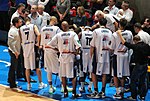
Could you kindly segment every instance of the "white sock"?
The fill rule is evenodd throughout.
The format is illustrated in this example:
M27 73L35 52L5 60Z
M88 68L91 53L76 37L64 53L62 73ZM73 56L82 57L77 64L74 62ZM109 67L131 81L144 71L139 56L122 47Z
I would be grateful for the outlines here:
M92 83L90 80L88 87L91 88L92 88L93 81Z
M120 87L120 91L123 92L124 92L124 87Z
M81 88L84 88L84 82L81 82Z
M119 94L120 93L119 88L120 87L116 88L116 93Z
M47 72L47 77L48 81L52 81L52 73L51 72Z

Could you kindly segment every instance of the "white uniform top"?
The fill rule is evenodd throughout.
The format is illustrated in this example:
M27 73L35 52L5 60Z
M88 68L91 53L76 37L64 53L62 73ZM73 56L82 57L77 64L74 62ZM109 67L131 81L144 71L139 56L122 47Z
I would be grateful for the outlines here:
M90 49L90 43L92 39L93 35L92 37L92 31L82 31L81 43L82 47L81 49L83 50L84 49Z
M124 45L122 43L120 38L117 34L116 32L113 33L115 40L115 46L116 48L114 50L114 54L118 55L120 54L124 55L122 54L128 53L128 48ZM133 41L133 36L131 31L127 30L123 31L122 30L122 35L126 41L127 42L132 43Z
M140 30L137 35L139 35L142 41L147 44L150 45L150 35L146 32L142 30Z
M37 13L38 14L36 18L33 18L31 14L30 14L27 16L31 19L31 23L36 25L38 28L40 32L42 25L42 20L43 22L42 16Z
M115 5L110 9L109 6L105 7L104 10L108 10L109 12L109 14L116 15L119 10Z
M36 37L34 31L34 24L27 24L29 25L24 25L20 28L21 38L22 36L22 41L23 53L25 57L29 57L30 54L34 53L34 49L35 41Z
M52 41L51 41L47 44L54 48L58 47L59 53L60 51L59 61L64 63L73 62L74 62L74 58L72 58L72 55L75 56L72 54L68 52L72 52L75 52L75 49L77 49L81 47L81 45L80 45L78 36L75 32L71 31L66 31L68 32L61 32L55 35L52 39ZM63 52L67 52L69 53L63 53Z
M107 62L108 64L109 60L109 56L105 57L103 57L102 53L106 51L105 50L113 49L112 48L113 40L113 36L111 31L109 29L103 28L97 28L99 29L95 29L93 32L93 38L90 44L91 46L96 48L96 50L97 62L104 63L102 62Z
M111 14L104 14L104 17L107 21L106 27L110 29L110 30L114 32L115 30L115 25L114 24L116 21Z
M47 25L47 21L51 20L50 19L50 15L48 13L44 12L43 13L41 16L42 16L42 21L43 19L41 26L41 28Z
M61 32L60 28L56 26L52 26L48 25L46 26L44 26L41 30L41 45L46 46L45 45L49 44L47 43L50 42L55 35L60 32ZM46 48L46 50L49 49L51 48ZM45 49L45 48L44 46L44 51Z
M13 53L17 52L20 53L21 44L20 39L19 33L19 29L14 26L12 26L9 31L8 34L8 44L9 48L12 52Z

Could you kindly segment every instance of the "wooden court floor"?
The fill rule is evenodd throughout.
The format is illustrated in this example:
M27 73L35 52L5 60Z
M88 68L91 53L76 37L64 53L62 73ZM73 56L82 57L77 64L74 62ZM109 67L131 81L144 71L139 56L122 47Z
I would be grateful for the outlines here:
M57 101L49 98L47 98L40 96L39 96L35 94L27 92L20 90L13 90L6 86L2 85L0 85L0 101Z

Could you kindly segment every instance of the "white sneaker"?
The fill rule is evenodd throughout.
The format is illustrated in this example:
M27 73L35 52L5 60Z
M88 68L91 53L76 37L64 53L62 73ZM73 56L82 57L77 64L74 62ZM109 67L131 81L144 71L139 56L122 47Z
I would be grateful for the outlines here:
M42 82L40 83L38 88L41 89L48 87L47 86L47 84L45 84Z
M73 88L67 87L68 92L72 92ZM64 88L62 86L61 89L61 93L64 92Z
M49 88L49 93L51 94L55 92L56 88L57 87L53 87L53 86Z
M31 90L31 84L27 84L27 90Z

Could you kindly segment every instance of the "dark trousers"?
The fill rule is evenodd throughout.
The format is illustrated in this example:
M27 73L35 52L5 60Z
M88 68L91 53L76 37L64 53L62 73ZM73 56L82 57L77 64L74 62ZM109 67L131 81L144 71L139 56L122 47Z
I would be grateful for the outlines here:
M147 92L146 81L147 68L147 64L142 65L138 64L137 63L132 72L131 79L131 96L134 98L136 98L138 94L138 91L139 93L139 94L141 97L145 97ZM138 82L139 91L137 89L137 83L136 85L137 80Z
M15 88L17 86L16 83L16 79L15 74L18 63L18 58L17 60L15 54L11 53L13 52L9 50L10 58L11 63L8 74L8 80L10 84L10 88Z
M40 51L38 47L36 46L34 47L35 51L35 64L36 68L39 68L40 66Z
M24 62L23 51L21 47L21 49L20 54L18 58L18 64L16 72L17 78L22 78L23 77L26 81L25 70L26 70L24 66Z

